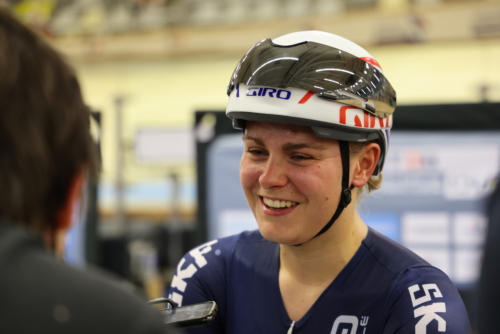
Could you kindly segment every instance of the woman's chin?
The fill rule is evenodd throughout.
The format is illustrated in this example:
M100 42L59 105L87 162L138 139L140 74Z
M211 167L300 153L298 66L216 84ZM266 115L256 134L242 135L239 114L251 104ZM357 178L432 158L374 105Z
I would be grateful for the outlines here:
M269 241L283 245L296 245L304 242L301 237L294 234L289 231L279 231L274 228L259 227L260 232L265 239Z

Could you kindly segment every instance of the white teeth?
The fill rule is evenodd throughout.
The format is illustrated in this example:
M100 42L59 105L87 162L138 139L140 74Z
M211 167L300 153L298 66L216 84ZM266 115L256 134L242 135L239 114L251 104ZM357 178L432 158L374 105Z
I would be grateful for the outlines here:
M273 200L263 197L263 200L266 205L272 208L281 208L290 207L298 204L299 203L288 201L283 201Z

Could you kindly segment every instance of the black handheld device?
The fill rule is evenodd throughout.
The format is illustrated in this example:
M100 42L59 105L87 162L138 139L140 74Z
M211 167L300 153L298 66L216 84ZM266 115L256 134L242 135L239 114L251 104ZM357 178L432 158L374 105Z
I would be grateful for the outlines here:
M163 309L160 311L163 317L165 324L173 325L179 328L187 328L206 325L210 323L215 317L217 310L217 305L214 301L210 301L202 303L182 306L178 308L172 300L165 298L159 298L149 302L148 304L168 303L173 307Z

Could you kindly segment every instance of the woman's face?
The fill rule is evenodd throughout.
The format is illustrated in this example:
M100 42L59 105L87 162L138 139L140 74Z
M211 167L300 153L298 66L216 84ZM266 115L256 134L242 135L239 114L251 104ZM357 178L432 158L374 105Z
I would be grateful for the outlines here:
M262 234L265 238L276 243L292 245L302 243L314 237L331 218L338 205L341 188L342 168L338 142L334 140L317 137L309 127L258 122L248 122L244 137L244 150L241 161L240 178L246 198L255 216Z

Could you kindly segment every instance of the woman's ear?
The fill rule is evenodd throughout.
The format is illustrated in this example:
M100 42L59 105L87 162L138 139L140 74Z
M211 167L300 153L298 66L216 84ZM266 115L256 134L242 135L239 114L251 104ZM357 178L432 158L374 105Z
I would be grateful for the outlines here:
M360 187L364 186L372 175L375 169L381 153L381 150L379 145L375 143L371 143L366 146L363 149L358 155L352 158L351 163L353 169L352 172L352 180L351 184L356 187Z
M71 180L66 197L65 201L61 209L57 213L56 220L56 225L58 230L66 231L71 227L72 217L73 216L74 204L81 196L85 178L86 174L84 169L82 169L74 175Z

